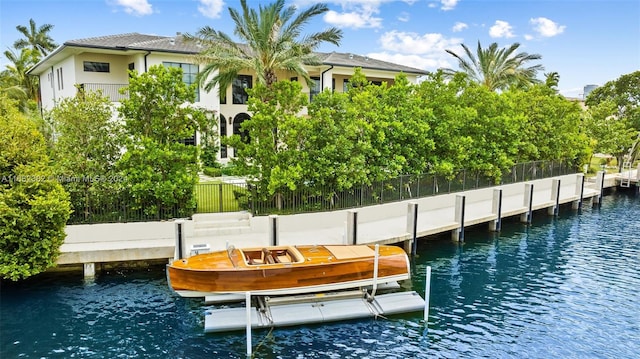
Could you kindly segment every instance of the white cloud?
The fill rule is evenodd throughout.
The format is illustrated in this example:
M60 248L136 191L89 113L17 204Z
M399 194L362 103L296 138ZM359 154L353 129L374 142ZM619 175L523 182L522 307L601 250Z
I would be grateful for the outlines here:
M151 3L150 5L147 0L115 0L115 4L123 7L125 12L129 14L137 15L138 16L149 15L153 12Z
M410 19L410 14L406 12L402 12L397 18L399 21L404 22L408 22Z
M562 26L549 19L543 17L534 18L530 19L530 23L533 25L533 29L539 34L544 37L552 37L561 34L567 26L562 25Z
M219 18L224 6L224 0L199 0L200 4L198 7L198 11L204 16L210 18Z
M427 70L435 70L441 67L450 67L451 56L445 52L446 49L454 46L458 46L463 40L459 38L447 38L441 34L435 33L418 34L411 32L403 32L394 30L384 33L379 40L383 51L369 54L368 56L382 60L402 64Z
M449 67L450 65L445 59L437 58L433 58L417 55L394 54L386 52L380 52L378 53L368 53L367 56L380 60L426 70L434 71L442 67Z
M442 0L440 1L442 5L441 9L446 11L454 9L457 4L459 0Z
M500 20L496 20L495 24L490 27L489 34L493 38L501 38L503 37L510 38L515 36L512 31L513 28L508 22Z
M376 28L381 27L382 22L382 18L374 17L373 13L361 12L356 11L339 13L330 9L323 17L324 21L337 27L364 28Z
M454 32L459 32L469 27L468 26L466 23L460 22L456 22L453 27L452 30Z
M529 34L525 34L524 36L525 40L533 40L534 38L535 37Z

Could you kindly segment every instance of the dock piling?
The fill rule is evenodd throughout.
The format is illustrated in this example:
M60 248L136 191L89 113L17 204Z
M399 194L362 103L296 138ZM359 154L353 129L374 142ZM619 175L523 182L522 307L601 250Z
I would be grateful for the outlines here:
M418 208L418 203L414 202L409 202L407 210L407 232L411 234L411 253L414 257L417 252L417 230Z
M577 176L576 185L576 189L575 194L578 195L578 200L573 202L572 205L572 209L577 210L580 212L582 208L583 201L584 195L584 187L585 177L583 173L578 173Z
M531 224L532 220L533 204L533 191L534 187L532 183L525 183L524 200L524 205L527 209L520 217L521 222L528 224Z
M551 198L554 202L553 206L548 208L548 213L549 215L558 216L559 212L560 200L560 187L561 183L560 179L553 179L552 181L551 194Z
M464 225L465 209L465 205L466 197L463 195L456 195L455 204L455 209L454 222L458 223L458 227L452 231L452 240L460 242L464 242L464 231L465 223Z
M185 245L184 221L184 220L175 220L175 237L176 241L175 244L174 261L185 257L186 251L184 247Z
M503 194L502 189L493 189L492 209L492 213L498 217L494 220L489 222L489 230L492 231L498 232L501 230L502 202L502 198Z
M269 218L269 242L273 246L277 246L279 243L279 223L278 215L270 215Z
M596 204L600 205L602 200L603 194L604 185L605 171L598 171L596 179L596 188L598 192L598 195L593 198L593 203Z
M353 245L357 244L357 228L358 220L357 218L358 212L354 210L349 210L351 211L347 211L347 244L351 244Z

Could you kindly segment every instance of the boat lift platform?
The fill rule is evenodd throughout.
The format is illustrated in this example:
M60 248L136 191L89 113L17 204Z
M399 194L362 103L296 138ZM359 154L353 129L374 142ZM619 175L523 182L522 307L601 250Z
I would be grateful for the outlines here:
M352 291L326 293L281 297L257 296L253 298L254 306L250 309L251 323L251 328L264 328L312 324L398 314L421 311L425 309L425 300L415 291L396 292L372 296L367 290L354 290ZM247 316L245 307L233 307L207 310L205 314L204 332L209 333L242 330L247 327Z

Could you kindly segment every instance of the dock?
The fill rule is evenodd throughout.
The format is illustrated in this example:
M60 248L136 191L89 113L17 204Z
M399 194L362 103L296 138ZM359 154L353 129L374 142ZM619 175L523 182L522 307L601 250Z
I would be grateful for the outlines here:
M380 294L373 297L365 290L354 290L345 292L323 293L297 296L277 297L269 297L259 296L254 298L255 306L250 308L251 326L254 329L312 324L385 316L404 313L423 311L425 307L425 300L415 291ZM212 309L205 311L204 332L209 333L245 330L247 325L246 316L247 307L231 307L233 308Z
M110 263L160 260L167 261L177 255L190 256L205 248L212 251L225 249L229 244L238 247L258 247L274 245L333 244L401 244L409 253L417 241L444 233L450 233L453 240L464 241L464 230L471 226L486 225L489 231L499 231L502 220L509 217L518 217L522 222L529 223L534 215L557 215L560 206L569 205L575 209L601 201L604 189L619 185L618 176L601 173L594 181L588 180L580 173L498 186L418 198L405 198L396 202L335 211L274 216L253 216L247 212L197 214L189 219L157 222L72 225L66 227L67 236L61 248L57 265L82 265L86 277L92 277L102 266Z

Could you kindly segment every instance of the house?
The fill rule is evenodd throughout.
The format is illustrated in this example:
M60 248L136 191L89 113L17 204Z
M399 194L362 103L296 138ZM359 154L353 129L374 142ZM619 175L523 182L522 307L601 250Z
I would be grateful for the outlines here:
M67 41L28 71L29 75L40 76L41 107L46 110L51 110L59 99L76 95L78 85L86 91L100 91L116 103L123 99L118 90L128 84L128 70L146 72L149 67L159 64L182 68L185 82L191 84L195 82L199 69L192 56L203 50L198 44L184 41L183 36L179 33L172 37L131 33ZM423 70L348 53L317 53L323 65L306 67L315 85L310 87L303 81L303 92L308 93L310 98L325 89L341 92L346 91L346 85L356 67L360 67L368 80L377 83L385 82L392 84L396 75L403 71L407 76L408 80L415 83L418 77L427 73ZM218 89L208 92L199 87L195 104L213 113L219 114L219 129L221 136L228 136L239 133L241 123L251 117L247 109L247 95L244 89L252 87L256 77L254 72L249 70L239 74L236 80L219 96ZM219 153L219 158L223 163L231 155L223 145ZM278 78L297 79L288 73L277 73ZM194 135L194 143L198 140Z

